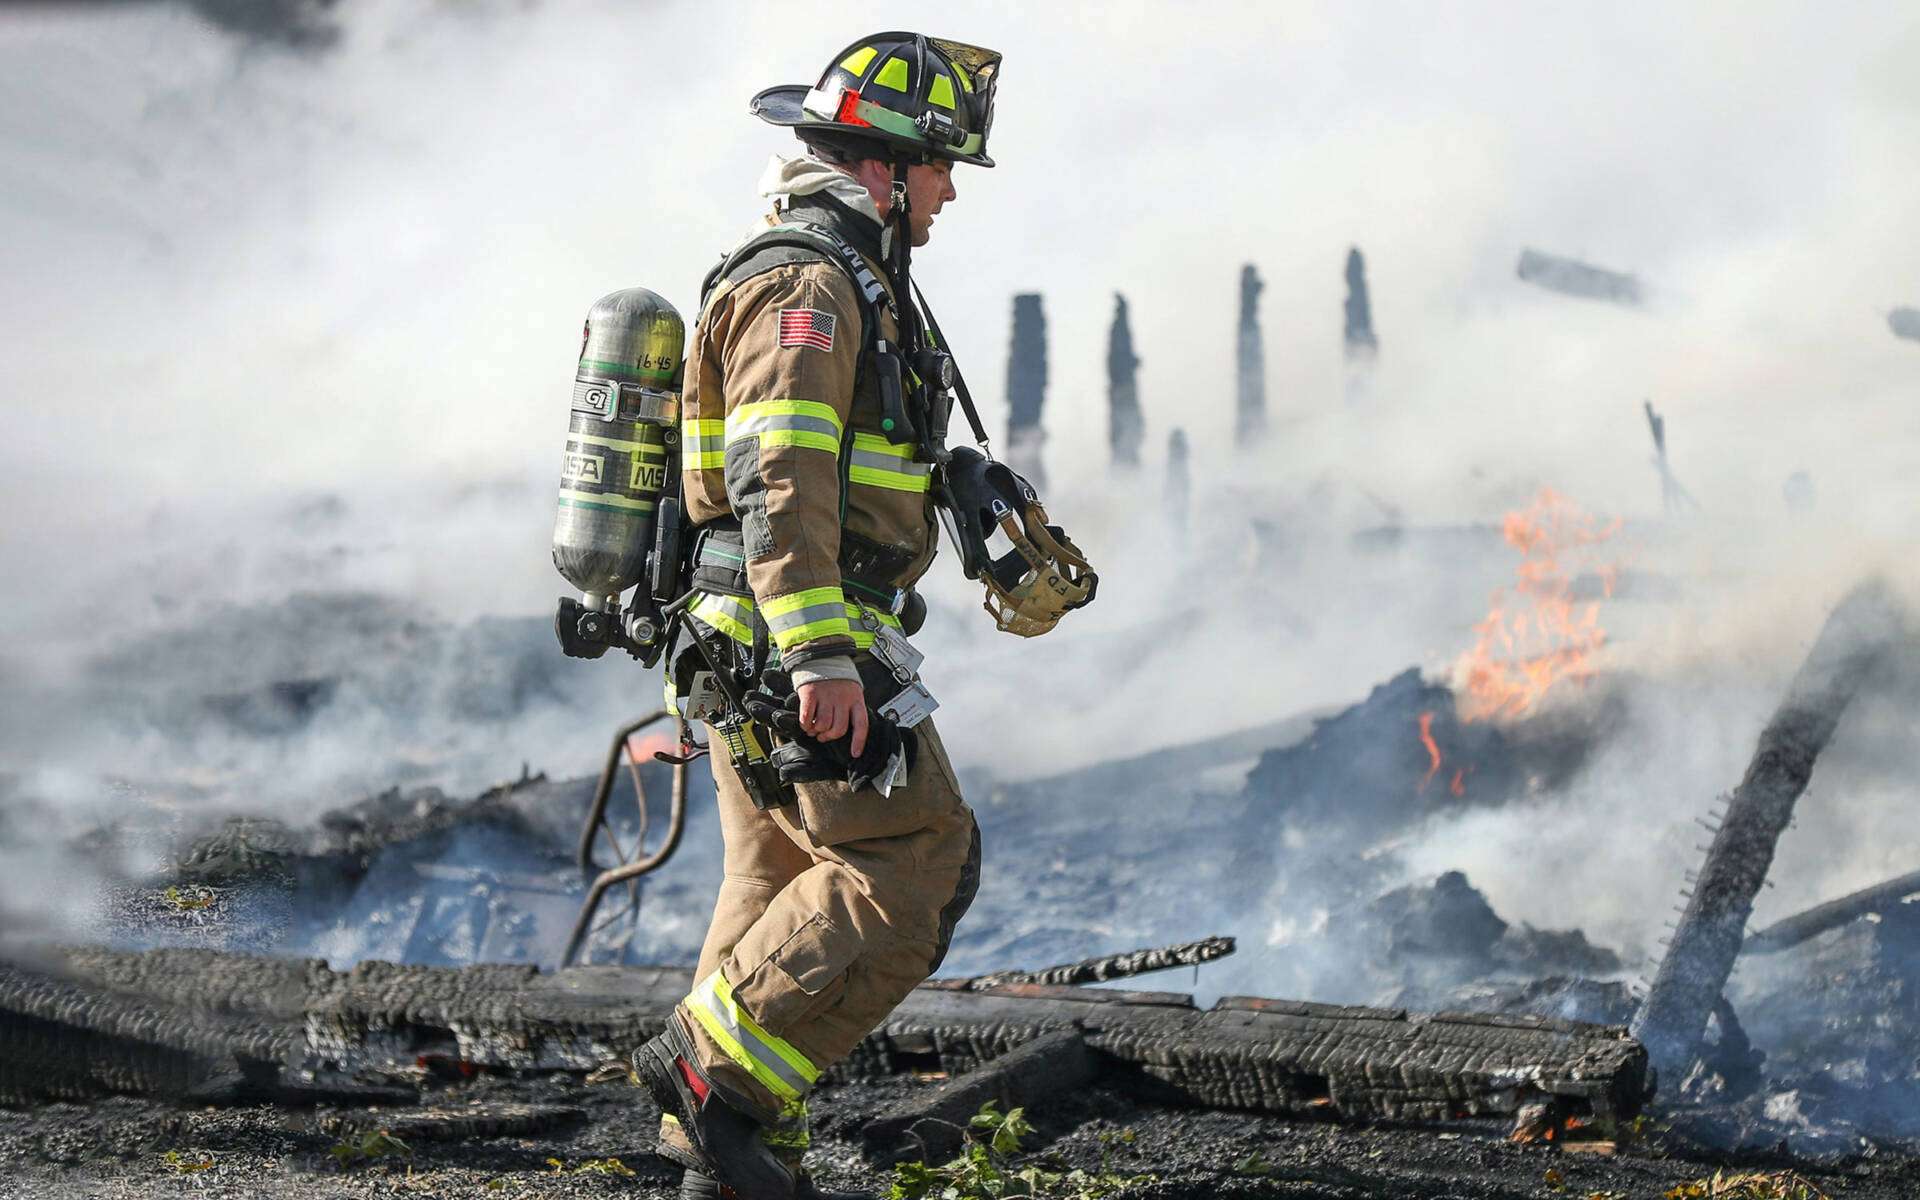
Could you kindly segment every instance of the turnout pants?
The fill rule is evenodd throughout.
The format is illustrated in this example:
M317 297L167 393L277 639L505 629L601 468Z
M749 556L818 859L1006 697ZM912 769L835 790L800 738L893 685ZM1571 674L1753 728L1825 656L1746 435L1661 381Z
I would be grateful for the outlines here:
M917 726L918 754L906 782L886 797L870 787L855 791L843 783L797 784L798 802L765 812L755 808L724 754L711 756L724 842L724 877L691 992L676 1010L691 1033L702 1069L732 1104L766 1122L773 1147L795 1154L806 1147L805 1097L821 1072L856 1047L944 959L954 928L977 890L980 856L979 832L931 720ZM685 1141L669 1121L661 1137Z

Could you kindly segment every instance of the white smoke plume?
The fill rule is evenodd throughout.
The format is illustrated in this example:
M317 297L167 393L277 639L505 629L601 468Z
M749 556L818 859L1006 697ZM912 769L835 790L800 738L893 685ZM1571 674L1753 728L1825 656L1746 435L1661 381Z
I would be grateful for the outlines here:
M1504 915L1647 951L1689 856L1688 819L1737 781L1758 730L1831 602L1868 570L1910 575L1920 356L1885 330L1886 309L1920 301L1920 178L1909 167L1920 124L1920 26L1895 5L1721 4L1639 13L1486 3L1422 11L1308 2L1213 4L1202 22L1162 5L851 4L826 21L776 5L344 1L333 44L298 51L210 26L189 5L33 6L0 17L0 425L2 765L20 794L56 798L60 834L153 798L100 780L167 778L166 803L263 804L296 816L408 778L468 788L533 767L588 772L611 725L657 695L652 679L613 661L555 670L561 693L489 720L457 702L500 681L463 681L458 639L313 645L267 616L298 592L361 592L438 630L493 616L543 621L562 585L546 558L550 500L580 319L599 294L645 284L691 311L701 273L763 204L751 190L765 156L793 144L744 113L759 87L808 80L830 53L870 28L920 27L1006 52L992 172L966 171L917 269L997 430L1010 294L1043 291L1051 334L1049 505L1103 569L1100 602L1037 643L993 635L948 556L935 566L929 674L957 760L1000 779L1037 776L1352 701L1409 664L1444 671L1513 563L1492 534L1418 537L1420 529L1488 525L1547 485L1629 524L1630 566L1677 582L1669 600L1611 604L1606 669L1633 676L1634 722L1573 790L1431 830L1410 869L1464 868ZM1761 915L1912 866L1897 777L1879 770L1832 797L1819 776ZM339 668L366 697L293 740L166 736L100 702ZM1130 297L1150 453L1179 425L1192 442L1196 495L1184 537L1163 513L1157 454L1137 477L1108 474L1102 370L1112 291ZM1231 444L1234 278L1247 260L1262 271L1271 436L1258 448ZM1512 272L1526 244L1633 272L1650 287L1644 310L1619 309L1527 288ZM1382 354L1362 397L1350 404L1340 349L1340 270L1350 244L1366 250ZM1649 398L1669 417L1673 464L1706 512L1683 527L1655 527L1659 493L1639 404ZM1868 713L1855 759L1879 763L1910 727ZM1816 510L1790 518L1780 490L1800 470L1814 481ZM1358 550L1354 533L1386 524L1415 530L1396 550ZM150 638L231 618L232 644Z

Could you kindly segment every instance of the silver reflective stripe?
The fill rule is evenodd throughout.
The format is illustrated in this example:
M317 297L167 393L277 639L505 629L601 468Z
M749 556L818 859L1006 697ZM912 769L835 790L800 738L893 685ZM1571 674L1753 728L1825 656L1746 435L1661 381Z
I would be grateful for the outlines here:
M850 464L900 475L924 478L930 476L933 464L919 462L891 455L856 448L851 453Z
M718 969L687 997L688 1008L726 1054L783 1100L797 1099L810 1089L818 1075L817 1069L807 1074L797 1064L807 1062L792 1046L761 1029L740 1009Z
M834 601L808 606L778 615L768 615L767 622L770 629L776 635L799 628L816 621L845 617L845 606L843 601Z
M840 436L840 429L832 422L814 417L792 414L775 414L757 413L742 417L730 416L726 423L726 439L730 441L772 430L788 430L817 433L837 442Z

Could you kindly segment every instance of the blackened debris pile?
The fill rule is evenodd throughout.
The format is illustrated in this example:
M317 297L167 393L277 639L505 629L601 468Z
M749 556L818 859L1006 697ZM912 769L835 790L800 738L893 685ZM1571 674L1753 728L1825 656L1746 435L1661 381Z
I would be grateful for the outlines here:
M1586 762L1589 752L1618 716L1617 705L1604 697L1569 722L1542 717L1518 727L1463 721L1456 715L1454 695L1447 687L1424 680L1417 669L1410 669L1374 689L1364 702L1319 722L1303 742L1266 752L1246 780L1248 815L1281 820L1302 828L1343 829L1357 833L1405 828L1419 818L1453 805L1501 805L1531 793L1556 789Z
M19 1102L125 1091L233 1099L392 1085L435 1058L484 1070L593 1070L655 1033L692 983L690 971L659 968L579 968L547 975L531 967L485 966L451 969L364 963L343 975L322 964L194 950L127 954L94 950L51 953L39 963L8 965L0 981L0 1097ZM970 1070L1049 1033L1076 1030L1109 1066L1163 1095L1196 1104L1302 1115L1431 1119L1508 1114L1544 1097L1600 1118L1629 1118L1648 1091L1644 1051L1619 1027L1589 1027L1537 1018L1475 1017L1232 997L1201 1011L1188 995L1016 984L985 990L919 988L836 1070L841 1077L881 1076L907 1069Z

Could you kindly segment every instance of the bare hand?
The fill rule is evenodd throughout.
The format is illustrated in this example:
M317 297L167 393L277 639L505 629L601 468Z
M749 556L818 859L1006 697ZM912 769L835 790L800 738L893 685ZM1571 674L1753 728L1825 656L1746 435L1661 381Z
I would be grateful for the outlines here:
M800 701L799 717L802 728L808 735L822 742L831 742L851 732L850 755L856 758L863 752L869 728L869 717L862 683L852 680L826 679L800 684L798 690Z

